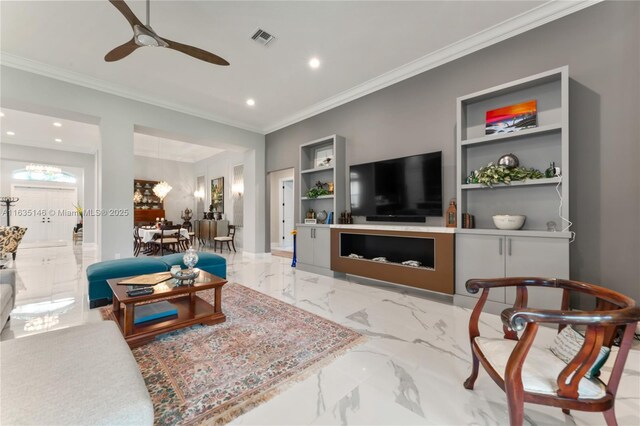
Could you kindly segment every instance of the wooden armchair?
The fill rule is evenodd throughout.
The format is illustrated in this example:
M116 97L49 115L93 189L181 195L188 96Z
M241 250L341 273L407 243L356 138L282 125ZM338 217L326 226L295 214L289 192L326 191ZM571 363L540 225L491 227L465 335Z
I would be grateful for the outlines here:
M502 278L498 279L473 279L466 283L467 291L474 294L483 289L470 318L469 331L473 360L472 373L463 385L468 389L473 389L480 362L491 378L506 392L511 426L518 426L523 424L525 402L560 407L568 415L571 409L592 412L603 412L607 425L617 425L614 409L616 393L640 315L640 310L632 299L614 291L591 284L567 280L535 278ZM539 324L558 324L560 332L565 326L586 327L583 345L570 362L565 363L548 349L532 346ZM504 332L504 339L491 339L480 336L478 325L479 317L492 287L517 287L514 307L504 310L501 315ZM611 347L619 330L622 335L614 365L607 383L597 378L588 378L584 375L589 371L603 346ZM528 288L533 286L563 289L561 310L543 310L527 308ZM569 309L570 294L574 291L596 297L595 311L574 311ZM517 331L523 331L520 338Z

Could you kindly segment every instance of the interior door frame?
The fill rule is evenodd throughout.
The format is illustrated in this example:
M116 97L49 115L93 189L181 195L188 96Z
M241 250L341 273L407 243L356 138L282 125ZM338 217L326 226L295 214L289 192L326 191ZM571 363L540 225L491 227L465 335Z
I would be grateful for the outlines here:
M290 176L292 177L279 178L278 183L278 204L278 225L279 233L278 240L281 247L284 247L283 242L286 239L284 227L284 220L285 220L283 204L284 202L284 182L292 182L292 190L291 200L292 216L292 223L295 227L295 176Z

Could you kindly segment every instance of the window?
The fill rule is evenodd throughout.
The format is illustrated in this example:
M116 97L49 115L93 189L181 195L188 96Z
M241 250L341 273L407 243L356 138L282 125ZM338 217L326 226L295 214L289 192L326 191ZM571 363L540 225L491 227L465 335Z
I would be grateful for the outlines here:
M69 173L53 168L48 169L44 167L40 169L36 168L16 170L12 174L12 178L16 180L42 181L47 182L68 183L75 184L77 180L75 176Z

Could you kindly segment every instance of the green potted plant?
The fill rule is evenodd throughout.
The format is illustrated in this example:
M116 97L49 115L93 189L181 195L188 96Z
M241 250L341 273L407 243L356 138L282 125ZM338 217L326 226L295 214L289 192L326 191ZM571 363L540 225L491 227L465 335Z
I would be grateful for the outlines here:
M326 195L330 195L331 193L328 188L328 184L319 181L317 182L316 182L315 186L311 188L306 192L306 196L309 198L313 199Z
M517 181L523 181L529 179L539 179L545 177L544 173L538 170L533 168L517 167L509 168L505 166L497 165L492 162L485 166L472 172L466 179L466 184L479 183L488 187L492 187L493 185L502 183L508 185L512 182Z

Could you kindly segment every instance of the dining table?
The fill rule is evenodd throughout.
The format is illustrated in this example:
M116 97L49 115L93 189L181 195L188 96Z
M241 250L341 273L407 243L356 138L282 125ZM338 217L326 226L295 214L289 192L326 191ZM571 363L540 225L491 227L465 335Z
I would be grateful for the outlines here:
M157 235L160 235L161 230L155 227L151 227L143 228L142 227L138 229L138 233L143 243L148 243L154 240ZM182 228L180 230L180 235L188 240L190 238L188 229ZM176 230L165 230L164 232L164 236L174 234L178 231Z

